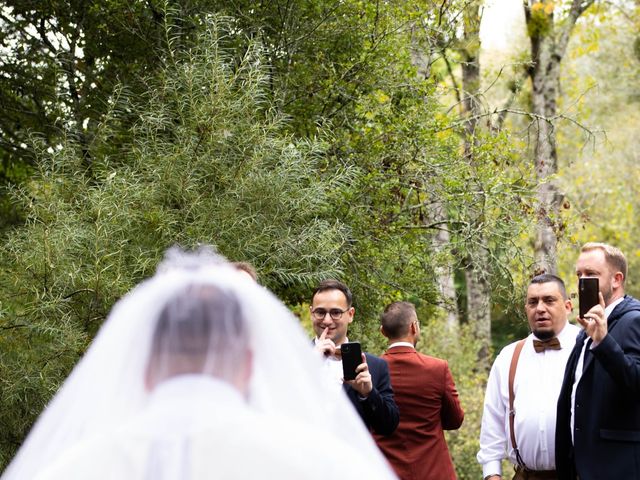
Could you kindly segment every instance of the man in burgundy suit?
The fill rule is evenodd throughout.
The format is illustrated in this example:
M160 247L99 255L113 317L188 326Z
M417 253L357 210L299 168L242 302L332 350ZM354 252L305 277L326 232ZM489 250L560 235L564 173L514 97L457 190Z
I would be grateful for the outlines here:
M415 346L420 335L420 328L414 305L408 302L395 302L386 307L381 319L381 331L389 342L388 350L382 357L388 362L396 402L400 411L400 424L391 436L375 436L377 443L401 480L456 480L456 475L444 436L443 430L457 429L461 426L464 416L452 376L446 361L416 352Z

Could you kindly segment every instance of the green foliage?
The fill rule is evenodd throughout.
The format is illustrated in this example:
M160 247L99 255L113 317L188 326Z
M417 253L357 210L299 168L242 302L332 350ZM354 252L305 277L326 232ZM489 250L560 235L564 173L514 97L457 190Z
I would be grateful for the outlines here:
M62 145L70 135L84 151L86 166L91 167L90 147L101 124L113 107L109 101L124 84L131 95L138 95L147 90L143 78L152 74L160 68L170 46L175 50L189 46L211 3L207 0L156 0L145 2L132 2L124 0L106 0L98 2L83 2L24 0L0 0L0 100L3 110L0 127L0 227L21 221L21 212L13 210L5 195L5 187L26 182L38 158L29 141L31 135L38 134L51 146ZM117 116L123 126L105 148L121 147L130 140L129 132L136 116L124 110ZM166 24L174 25L171 36L166 35Z
M60 148L51 148L37 138L33 141L40 168L32 181L14 192L26 212L27 224L8 233L2 246L0 283L5 292L0 323L0 367L2 412L0 436L1 462L6 463L38 413L78 359L116 299L153 271L164 249L176 243L190 248L202 242L214 245L223 254L252 261L268 286L280 287L282 296L290 289L341 273L338 252L345 241L345 229L340 222L323 217L328 194L350 182L352 171L326 166L326 143L317 139L297 140L283 132L284 120L273 108L264 92L268 81L259 46L254 46L240 58L221 48L219 39L229 32L225 21L211 21L199 39L198 47L184 53L174 52L174 61L164 68L159 80L150 81L133 135L135 142L116 157L103 153L112 151L99 142L109 142L113 135L109 122L103 123L92 145L93 167L87 171L83 147L70 137Z
M638 105L640 98L640 64L635 56L633 41L637 32L640 13L636 7L635 11L626 12L602 8L601 15L588 15L575 31L575 42L570 43L569 60L564 69L563 83L565 87L560 106L574 114L589 131L572 124L560 129L559 148L564 154L564 171L560 177L569 207L565 214L568 231L559 250L559 267L570 293L577 293L577 283L575 279L575 262L582 244L589 241L604 241L620 247L627 257L629 275L625 284L626 292L636 296L640 295L640 284L637 272L640 267L640 253L636 239L640 233L637 220L640 209L639 173L637 156L640 146L637 133L637 125L640 120Z
M215 8L234 16L236 29L252 37L261 39L270 62L270 93L291 119L288 128L296 134L305 136L324 128L332 130L326 167L351 170L351 182L334 190L327 204L327 212L348 226L350 239L341 252L345 280L353 289L359 317L353 328L359 339L376 344L377 315L387 301L407 297L435 308L439 301L436 291L436 268L474 251L481 235L491 237L488 273L503 273L504 259L516 255L511 238L518 235L524 220L517 200L530 185L508 166L517 160L506 135L478 139L479 160L472 165L459 151L460 138L449 117L442 114L441 93L437 87L438 79L420 77L414 64L416 48L424 48L427 57L429 45L455 37L457 11L464 3L448 3L443 11L426 2L409 5L393 3L370 3L352 0L338 2L262 1L215 2ZM432 221L435 203L446 201L453 218L447 226L454 232L454 242L447 251L434 253L431 241L443 226ZM234 38L236 48L246 48L246 40L241 36ZM299 291L299 300L307 300L308 292Z
M379 313L390 300L413 300L427 318L434 318L432 338L444 337L427 348L450 360L468 414L465 428L451 438L460 475L469 478L477 471L475 456L483 373L474 371L477 346L465 326L458 345L438 330L439 306L436 268L443 266L458 268L482 245L489 250L483 266L508 299L513 280L506 265L518 254L518 239L529 217L529 176L516 168L518 159L507 135L478 136L472 163L459 148L463 127L443 111L439 77L419 78L412 56L415 45L431 45L435 35L453 38L456 24L442 24L440 14L428 1L413 5L348 0L339 2L247 2L185 2L178 14L154 8L155 3L136 4L129 21L141 18L170 28L150 37L162 53L154 52L137 74L161 66L161 72L116 88L113 83L90 103L102 108L89 118L90 135L83 140L72 127L31 141L38 168L35 178L14 191L28 222L8 233L0 258L0 283L8 294L2 308L0 348L3 412L0 446L5 463L39 411L82 352L115 300L152 271L165 247L178 243L186 247L208 242L233 260L249 260L257 267L261 280L287 303L297 305L308 299L312 284L325 277L340 277L353 288L357 312L351 335L375 353L383 350L383 339L377 331ZM433 216L437 205L446 205L452 241L447 249L435 252L432 241L443 225ZM214 11L232 13L237 19L211 20L204 6ZM95 14L110 18L102 8L124 6L115 1L94 6ZM126 48L113 43L109 48L118 50L126 63ZM304 304L298 308L304 322L309 311ZM193 49L184 38L199 37ZM72 118L66 126L77 127Z

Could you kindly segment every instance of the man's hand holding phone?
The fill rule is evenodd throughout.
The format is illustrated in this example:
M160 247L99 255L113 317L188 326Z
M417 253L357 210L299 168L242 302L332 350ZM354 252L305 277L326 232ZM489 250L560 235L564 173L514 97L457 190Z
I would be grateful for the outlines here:
M366 361L366 357L364 353L361 354L362 363L356 367L356 376L354 380L344 380L348 384L358 392L361 397L367 397L373 388L372 380L371 375L368 369L368 365Z
M586 334L593 340L593 346L597 346L604 338L608 332L607 320L605 316L605 302L602 294L601 292L598 293L599 303L588 310L584 317L578 316L578 322L584 327Z

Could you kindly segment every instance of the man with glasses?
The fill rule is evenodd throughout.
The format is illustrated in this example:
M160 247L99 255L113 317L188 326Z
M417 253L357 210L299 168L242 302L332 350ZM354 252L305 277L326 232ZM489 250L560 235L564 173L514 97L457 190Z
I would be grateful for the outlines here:
M362 362L356 369L357 377L353 380L343 381L343 375L340 346L347 341L348 326L353 320L355 311L351 292L345 284L336 280L324 280L313 292L310 309L312 322L316 336L314 341L316 350L324 355L327 378L339 388L343 388L367 427L378 435L389 435L394 432L399 422L399 412L393 396L387 363L382 359L368 353L363 354Z

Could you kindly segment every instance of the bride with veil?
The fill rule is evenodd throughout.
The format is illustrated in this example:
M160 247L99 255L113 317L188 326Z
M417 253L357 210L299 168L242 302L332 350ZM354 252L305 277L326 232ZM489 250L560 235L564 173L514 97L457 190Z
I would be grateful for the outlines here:
M225 260L205 250L190 254L175 249L170 251L154 276L139 285L116 304L88 350L38 420L14 459L2 476L2 480L27 479L203 479L207 478L236 479L263 478L299 479L344 478L391 479L395 477L345 395L322 382L322 365L294 316L272 294L229 265Z

